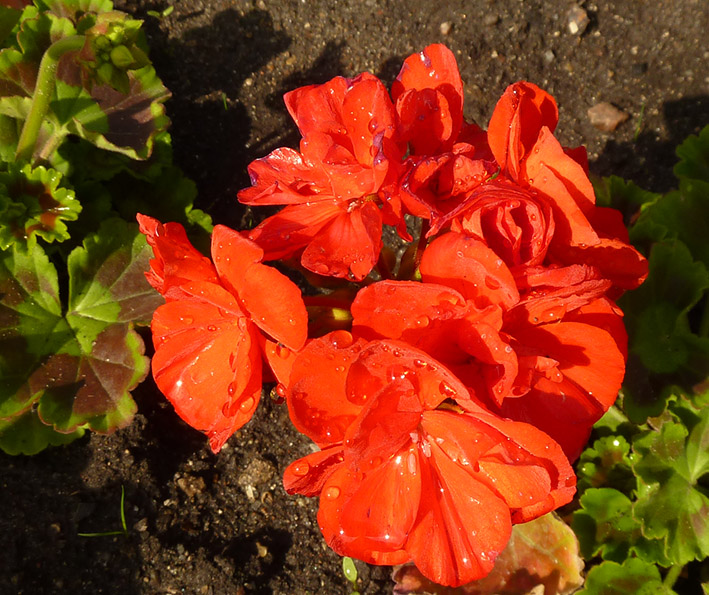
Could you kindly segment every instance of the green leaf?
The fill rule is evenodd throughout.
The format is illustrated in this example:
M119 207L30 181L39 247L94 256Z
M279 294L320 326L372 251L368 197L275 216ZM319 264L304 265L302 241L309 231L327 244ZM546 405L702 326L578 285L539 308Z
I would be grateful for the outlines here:
M32 256L16 249L6 255L0 284L3 308L0 312L2 381L0 397L0 418L10 419L39 401L37 412L41 421L64 433L71 433L84 426L99 432L108 432L128 424L137 409L129 392L147 375L149 361L144 355L144 343L132 327L132 320L147 320L151 311L161 300L148 286L143 274L147 267L148 251L135 225L119 221L107 221L98 234L91 236L69 256L70 307L65 316L61 316L55 271L42 251L35 245ZM42 272L46 279L35 280Z
M0 173L0 249L6 249L15 242L25 242L36 235L49 242L57 241L62 242L70 237L65 222L76 220L81 209L72 189L60 186L62 179L60 172L40 166L34 169L28 164L21 168L12 166L9 171Z
M616 176L593 180L598 205L617 209L623 213L627 225L640 209L657 201L662 195L644 190L632 182Z
M61 313L56 270L42 249L36 243L29 246L16 245L0 254L0 419L9 419L27 410L41 396L27 385L28 380L34 370L38 368L46 355L58 351L71 341L72 333Z
M690 326L688 314L704 295L709 285L709 274L704 264L695 261L687 248L682 242L674 240L656 244L650 254L648 279L638 289L623 296L620 302L625 312L631 353L638 358L643 367L654 373L667 374L682 371L696 375L690 382L698 382L704 378L709 367L709 339L697 336ZM643 370L635 367L631 357L629 364L629 376L626 380L625 401L624 406L632 421L645 421L630 414L626 404L635 404L642 410L643 406L638 397L638 384L626 381L645 377ZM647 414L659 415L661 408ZM660 395L654 395L656 402ZM649 398L644 401L653 401Z
M627 493L635 487L635 480L631 469L630 446L625 438L619 435L611 435L596 440L591 447L583 451L577 464L578 484L578 489L581 494L588 488L612 487Z
M129 224L119 218L104 222L97 233L87 237L83 246L74 250L69 257L70 290L69 309L71 314L110 323L117 322L133 322L148 324L155 309L163 303L163 299L148 283L144 275L153 252L135 224Z
M622 565L612 561L606 561L590 570L587 576L585 586L577 595L669 595L675 593L670 588L663 585L659 571L656 566L647 563L635 558L629 558Z
M708 472L707 446L709 442L709 409L705 408L697 416L698 422L689 430L683 423L665 422L658 431L652 430L641 435L633 441L633 447L638 456L633 466L638 479L638 494L634 514L641 521L643 534L649 538L662 540L665 554L673 564L683 565L692 560L709 557L709 500L705 489L698 481Z
M603 559L621 562L627 558L631 545L638 537L640 530L640 524L632 517L632 501L622 493L614 489L608 488L590 489L585 491L580 499L581 509L573 513L572 527L580 541L581 551L584 558L589 559L597 555L601 555Z
M34 455L50 446L58 446L67 444L83 436L85 432L84 428L79 428L73 432L66 434L55 431L52 427L42 422L35 411L30 410L8 421L0 421L0 449L11 455Z
M687 138L677 149L677 154L680 158L680 162L675 166L674 171L675 175L679 178L689 178L709 183L709 124L702 129L698 136L692 135Z

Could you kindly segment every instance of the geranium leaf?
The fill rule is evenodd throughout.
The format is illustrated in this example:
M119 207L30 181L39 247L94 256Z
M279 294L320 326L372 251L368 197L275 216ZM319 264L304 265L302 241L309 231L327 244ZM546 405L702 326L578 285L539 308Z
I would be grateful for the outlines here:
M97 233L87 237L83 245L72 252L68 260L68 268L70 275L70 289L69 310L71 314L108 323L125 322L149 323L155 309L165 301L151 288L144 276L153 253L136 224L129 224L120 219L112 219L104 222Z
M94 431L106 433L129 424L136 410L136 406L129 392L146 376L148 369L148 360L144 355L144 346L141 338L126 324L105 325L103 329L90 344L91 350L86 349L86 339L93 334L85 328L98 325L88 325L81 317L68 317L77 338L64 353L51 354L30 381L48 384L40 400L38 411L40 418L46 423L50 423L60 432L71 432L86 424Z
M630 446L625 438L619 435L613 435L598 439L581 454L577 467L578 479L578 490L582 493L588 488L596 488L605 487L618 489L625 493L629 493L635 486L635 479L631 469Z
M606 561L590 570L583 590L579 591L578 595L675 595L673 591L662 583L659 571L656 566L647 563L637 558L629 558L622 565L612 561Z
M584 582L581 573L583 562L578 553L578 543L572 530L551 512L528 523L515 525L508 545L498 557L490 574L484 578L456 588L444 587L431 582L422 576L415 566L407 564L394 569L393 577L396 583L394 590L395 595L411 595L417 593L456 595L513 595L531 592L534 588L543 585L546 592L561 595L574 592Z
M692 560L709 557L709 499L704 488L698 482L707 472L707 445L709 441L709 409L705 408L699 413L699 421L689 430L684 424L666 421L658 431L650 430L639 436L633 442L633 447L638 456L633 466L638 479L638 496L634 511L635 516L641 521L643 536L662 540L665 554L673 564L683 565Z
M67 342L71 341L71 331L61 313L56 270L42 249L36 243L28 245L16 245L0 254L0 419L9 419L27 409L41 396L27 387L27 381L33 370L40 366L44 355L61 350Z
M79 428L73 432L67 434L58 432L41 421L35 411L30 410L8 421L0 421L0 449L11 455L34 455L50 446L57 446L67 444L83 436L85 432L84 428Z
M38 236L49 242L69 239L69 234L64 221L76 221L82 205L76 200L73 189L59 186L62 182L62 175L57 171L40 166L34 169L28 164L21 168L11 166L9 171L0 173L0 249L6 249L13 243L26 241L34 236Z
M705 126L698 136L692 135L687 138L677 149L677 154L680 158L680 162L675 166L674 171L675 175L679 178L689 178L703 181L709 183L709 126Z
M572 527L580 542L581 552L586 560L600 554L604 559L621 562L627 558L632 543L640 532L640 523L632 517L632 501L626 496L617 490L609 488L591 489L585 491L580 500L581 509L574 512L573 516Z
M709 287L709 274L703 264L694 260L686 245L676 239L654 245L650 255L650 272L646 281L640 288L622 297L621 304L626 314L626 324L630 338L630 349L640 360L645 368L655 373L672 373L679 369L699 366L705 369L701 362L706 362L709 352L709 341L694 334L689 326L688 313L699 301Z
M16 248L4 260L3 274L2 345L2 398L0 417L10 419L39 401L37 412L41 421L64 433L71 433L84 426L99 432L109 432L130 422L136 408L129 392L144 378L149 368L142 339L132 328L132 320L146 319L160 299L148 292L143 272L147 267L149 251L134 225L108 220L98 234L91 236L69 256L70 296L68 313L62 317L55 271L42 251L35 246L35 259Z

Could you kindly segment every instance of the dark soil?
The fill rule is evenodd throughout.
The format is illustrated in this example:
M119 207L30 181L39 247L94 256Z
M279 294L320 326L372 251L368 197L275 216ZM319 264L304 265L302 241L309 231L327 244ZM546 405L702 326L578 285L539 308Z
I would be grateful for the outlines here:
M146 15L146 10L163 10L167 4L128 0L118 6L144 19L156 71L174 95L168 104L176 161L199 184L199 206L210 211L217 221L239 227L246 215L234 195L248 183L246 164L281 145L295 146L299 138L281 102L282 93L299 85L323 82L336 75L353 76L366 69L391 83L405 57L433 42L444 42L455 52L466 87L466 116L485 126L499 95L509 83L526 78L554 94L561 108L558 136L564 145L587 145L593 173L627 177L652 191L665 191L673 186L674 146L709 122L709 54L705 42L709 19L705 0L607 1L583 4L591 21L582 34L572 34L567 25L570 5L566 0L348 0L178 0L171 15L160 20ZM286 495L279 480L287 463L309 451L309 442L290 428L286 409L265 399L256 417L215 457L200 434L183 425L149 380L134 393L140 412L131 426L110 436L89 435L71 445L28 458L0 455L2 486L0 492L0 594L88 593L135 594L348 593L338 556L326 549L315 520L317 501ZM586 110L601 101L612 103L630 116L613 133L603 133L592 126ZM389 569L359 566L362 593L390 593ZM119 530L121 487L125 489L126 536L81 537L77 533Z

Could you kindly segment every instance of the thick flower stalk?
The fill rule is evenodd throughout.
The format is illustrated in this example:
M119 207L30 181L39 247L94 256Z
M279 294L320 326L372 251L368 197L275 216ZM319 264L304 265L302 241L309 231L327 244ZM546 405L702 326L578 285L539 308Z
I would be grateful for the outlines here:
M463 84L452 52L436 44L406 59L390 93L370 73L298 89L285 95L286 105L302 135L299 151L283 147L249 165L252 186L238 193L241 203L284 206L244 235L218 225L212 240L213 264L190 246L181 227L142 218L141 225L156 253L148 279L167 298L152 322L157 352L153 364L155 379L184 419L208 434L214 450L251 416L260 394L262 365L278 381L275 391L286 402L293 425L314 442L318 450L290 464L283 479L288 492L320 497L318 521L326 541L336 552L377 564L415 563L426 578L455 587L485 576L508 541L513 523L527 522L572 500L576 482L570 465L581 453L593 425L616 399L625 371L627 337L615 299L644 281L647 261L630 245L619 212L596 206L583 148L564 148L553 135L559 115L554 98L530 82L513 83L499 100L486 131L463 118ZM310 272L341 279L339 289L305 297L310 317L295 285L261 261L279 259ZM393 225L403 240L411 241L404 217L423 219L420 236L393 267L381 257L383 224ZM307 276L318 289L317 274Z

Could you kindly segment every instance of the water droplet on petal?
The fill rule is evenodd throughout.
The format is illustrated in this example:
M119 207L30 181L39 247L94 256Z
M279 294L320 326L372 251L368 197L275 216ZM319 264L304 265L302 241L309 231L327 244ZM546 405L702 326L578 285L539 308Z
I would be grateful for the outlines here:
M485 277L485 285L492 290L496 290L500 288L501 286L500 282L496 279L489 275Z
M304 461L298 461L293 464L292 469L293 473L298 476L305 476L310 470L310 466L308 462Z
M333 500L337 499L340 495L341 491L339 487L335 486L330 486L324 490L324 497L329 500Z
M249 398L245 400L239 405L239 409L243 412L246 412L252 409L254 405L255 401L253 397L249 397Z
M457 392L444 381L442 381L439 385L439 389L442 394L448 397L453 397Z

